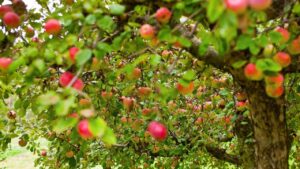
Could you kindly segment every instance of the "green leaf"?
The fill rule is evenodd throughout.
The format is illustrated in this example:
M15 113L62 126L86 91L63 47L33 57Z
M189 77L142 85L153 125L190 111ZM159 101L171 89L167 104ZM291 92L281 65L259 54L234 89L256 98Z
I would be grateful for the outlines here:
M109 9L111 14L115 15L119 15L123 14L125 10L125 6L118 4L112 4L114 5L109 5Z
M223 1L219 0L209 0L208 3L207 16L209 20L211 23L216 21L222 14L224 10L224 8Z
M8 71L10 72L8 73L13 73L14 72L21 66L26 64L26 61L24 57L21 57L17 59L18 60L13 61L11 65L10 64Z
M161 61L161 56L156 54L152 54L154 55L150 55L150 63L153 67L154 66L158 65Z
M182 78L188 81L192 81L195 77L196 76L196 72L193 70L189 70L186 72L185 73Z
M272 43L277 43L281 41L282 37L280 33L275 31L273 31L269 33L269 36Z
M80 50L76 56L76 65L79 67L85 64L92 56L92 51L89 49L82 49L84 50Z
M184 47L189 47L187 48L191 47L192 43L189 41L191 40L187 40L189 39L183 37L179 37L178 39L177 37L177 41Z
M42 95L37 98L37 103L44 106L54 105L58 103L60 101L60 97L59 96L56 92L52 91L51 91L47 92L48 93Z
M298 15L299 17L300 15L300 4L298 1L294 6L292 12Z
M111 128L107 128L102 138L102 140L105 144L112 145L117 143L117 140L115 135L112 129Z
M101 42L100 41L97 45L97 49L95 53L96 57L100 59L101 59L108 53L109 53L113 50L111 46L109 44Z
M60 133L75 126L78 121L78 119L76 118L61 118L59 119L54 122L53 129L55 132Z
M170 28L164 28L160 30L158 34L158 39L161 41L165 41L170 43L174 43L177 39L176 37L172 35L171 30Z
M246 60L240 60L242 61L238 61L232 64L232 66L234 69L238 69L243 67L247 62Z
M241 37L240 35L237 41L236 48L238 50L244 50L248 48L251 43L253 43L252 38L249 36L245 35L241 35Z
M256 55L260 52L260 48L254 43L251 43L250 45L250 49L249 47L251 54Z
M107 126L106 122L103 119L99 118L95 118L97 119L93 119L89 120L89 128L94 136L100 137L103 136L104 132L105 133Z
M55 109L56 115L60 116L64 116L68 114L70 109L74 104L75 102L73 101L75 101L74 97L71 97L66 100L61 101L56 105Z
M259 59L256 63L257 67L260 69L265 72L265 71L268 72L278 72L282 70L280 69L282 69L280 65L273 60L269 58L264 58L266 59Z
M96 16L94 15L88 15L85 19L85 23L90 24L88 25L92 25L95 24L96 20Z
M112 32L115 28L116 26L112 18L113 17L107 16L102 17L100 20L97 21L97 26L102 29L108 32Z

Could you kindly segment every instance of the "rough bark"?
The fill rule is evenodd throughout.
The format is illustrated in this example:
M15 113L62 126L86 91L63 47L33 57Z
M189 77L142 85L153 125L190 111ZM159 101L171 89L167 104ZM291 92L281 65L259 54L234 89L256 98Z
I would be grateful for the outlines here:
M266 95L263 82L251 82L245 79L241 71L232 70L232 74L238 81L242 88L246 90L248 96L250 109L251 113L250 114L253 127L254 131L255 145L255 168L260 169L288 169L288 159L289 149L288 132L286 124L286 117L284 103L284 98L280 98L276 99L271 98Z

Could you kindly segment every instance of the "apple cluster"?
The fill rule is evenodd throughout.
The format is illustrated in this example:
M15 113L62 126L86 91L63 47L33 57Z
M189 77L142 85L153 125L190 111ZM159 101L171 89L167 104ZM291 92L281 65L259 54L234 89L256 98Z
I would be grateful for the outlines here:
M264 10L270 7L272 3L272 0L225 0L225 4L227 9L231 11L232 11L237 14L241 14L245 12L249 6L254 10L259 11Z
M284 76L280 73L279 72L275 74L269 75L264 75L264 72L257 67L255 63L250 63L245 66L244 71L245 76L250 80L259 81L263 79L265 79L265 83L266 85L265 89L268 96L270 97L277 98L281 96L284 92ZM290 55L288 53L280 51L275 54L272 58L274 62L275 62L282 67L280 68L285 68L289 66L290 65L292 60ZM288 45L287 49L289 53L294 54L299 54L300 52L300 37L299 37L295 39ZM281 34L281 38L282 36L280 43L281 44L287 43L290 39L290 35L289 31L284 28L280 27L279 27L274 30ZM268 56L270 52L265 51L264 54L269 53L267 54Z

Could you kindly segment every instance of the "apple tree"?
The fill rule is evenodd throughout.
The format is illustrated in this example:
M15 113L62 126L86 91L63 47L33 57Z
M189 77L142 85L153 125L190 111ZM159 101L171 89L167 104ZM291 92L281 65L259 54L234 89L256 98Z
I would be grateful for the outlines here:
M105 168L231 168L286 169L300 167L299 140L300 60L300 33L299 29L300 5L299 1L271 0L164 0L158 1L136 0L63 0L50 2L46 0L36 0L38 6L31 8L21 0L13 0L6 2L0 1L1 30L0 35L0 115L0 148L5 151L13 138L19 138L19 145L38 155L35 164L41 168L90 168L101 165ZM48 139L48 148L43 149L39 142L41 138Z

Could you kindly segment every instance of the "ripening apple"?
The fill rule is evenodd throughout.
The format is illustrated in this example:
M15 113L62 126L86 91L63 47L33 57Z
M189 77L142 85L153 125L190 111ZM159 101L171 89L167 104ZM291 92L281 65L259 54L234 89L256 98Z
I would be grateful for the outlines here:
M266 85L266 93L268 96L273 98L277 98L283 95L284 91L284 89L283 85L280 86Z
M286 43L289 39L290 38L290 34L288 30L284 28L280 27L278 27L274 30L280 33L282 37L280 43L282 44Z
M138 94L141 96L147 96L151 94L152 90L150 87L139 87L138 90Z
M1 6L0 7L0 18L4 18L2 17L8 12L13 12L13 9L8 5L3 5Z
M34 36L35 33L33 28L29 26L25 28L26 36L26 37L30 37L29 38Z
M110 99L113 95L113 93L112 92L102 91L101 94L102 98L107 100Z
M66 117L72 118L79 119L79 115L75 112L70 114Z
M123 106L128 110L129 110L133 107L134 101L134 99L129 97L123 97Z
M163 50L161 55L164 57L166 57L170 55L171 53L171 52L167 50Z
M155 31L154 27L148 24L145 24L141 26L140 30L140 34L142 38L147 39L152 39L155 35Z
M74 152L71 150L66 152L66 157L68 158L72 158L74 156Z
M7 113L7 117L12 120L16 119L16 115L17 116L15 111L10 111Z
M192 93L194 89L194 84L195 83L191 82L187 85L186 86L179 83L177 84L177 88L178 92L184 95L187 94Z
M237 94L235 95L238 101L243 101L247 100L247 97L246 93L242 92L237 92L239 93L235 93Z
M12 59L11 58L3 57L1 58L0 59L0 69L5 70L7 70L12 62Z
M236 104L236 109L240 111L244 111L247 107L247 105L245 101L238 101Z
M273 56L274 55L276 50L274 46L275 45L269 44L267 45L266 45L263 52L264 56L269 57Z
M87 119L83 119L85 120L82 120L78 123L77 128L77 130L80 136L84 139L88 139L93 138L93 135L89 128L89 123Z
M172 15L172 13L169 9L165 7L162 7L156 11L155 16L157 21L161 23L168 23Z
M74 83L72 87L75 89L80 90L78 91L82 91L84 87L84 84L82 80L78 78Z
M18 142L18 143L20 147L24 147L28 144L27 143L24 139L20 138Z
M203 123L204 121L205 120L201 117L198 117L195 122L195 124L197 124L198 125Z
M147 116L149 116L151 114L152 110L148 108L144 108L143 110L142 108L142 115Z
M45 32L51 35L58 35L56 34L60 33L61 29L61 25L59 21L55 19L50 19L45 23L44 28L45 28Z
M141 69L137 68L134 68L131 74L130 73L130 78L136 79L140 78L141 74Z
M251 80L253 80L258 81L263 79L263 72L259 69L257 68L255 64L251 63L249 63L244 69L244 73L246 77L247 78Z
M40 155L43 157L47 156L47 151L43 149L42 151L41 149Z
M231 123L232 115L228 115L230 116L224 116L223 119L225 123L226 124L230 124Z
M162 141L166 139L167 137L167 132L168 132L166 127L162 124L156 121L153 121L149 123L147 130L153 138L159 141Z
M300 36L299 36L291 42L288 46L287 49L288 49L289 53L294 55L295 54L300 54Z
M74 0L65 0L66 4L68 5L72 5L74 2Z
M278 75L272 76L266 76L265 79L266 84L269 85L278 86L276 87L283 85L284 81L284 76L280 73L276 74Z
M245 12L247 8L248 4L248 0L225 0L225 2L227 9L231 10L232 11L237 14L240 14Z
M4 14L3 21L6 26L10 28L17 28L21 23L20 17L14 12L8 12Z
M79 48L75 47L71 47L69 50L69 57L73 64L74 62L75 64L76 59L76 55L79 51Z
M249 0L249 4L251 8L258 11L263 10L264 10L270 7L272 3L272 0Z
M291 63L291 59L290 55L284 52L278 52L273 58L273 60L283 67L284 68L290 65Z
M91 101L89 99L83 98L79 100L79 105L84 106L90 105L91 103Z

